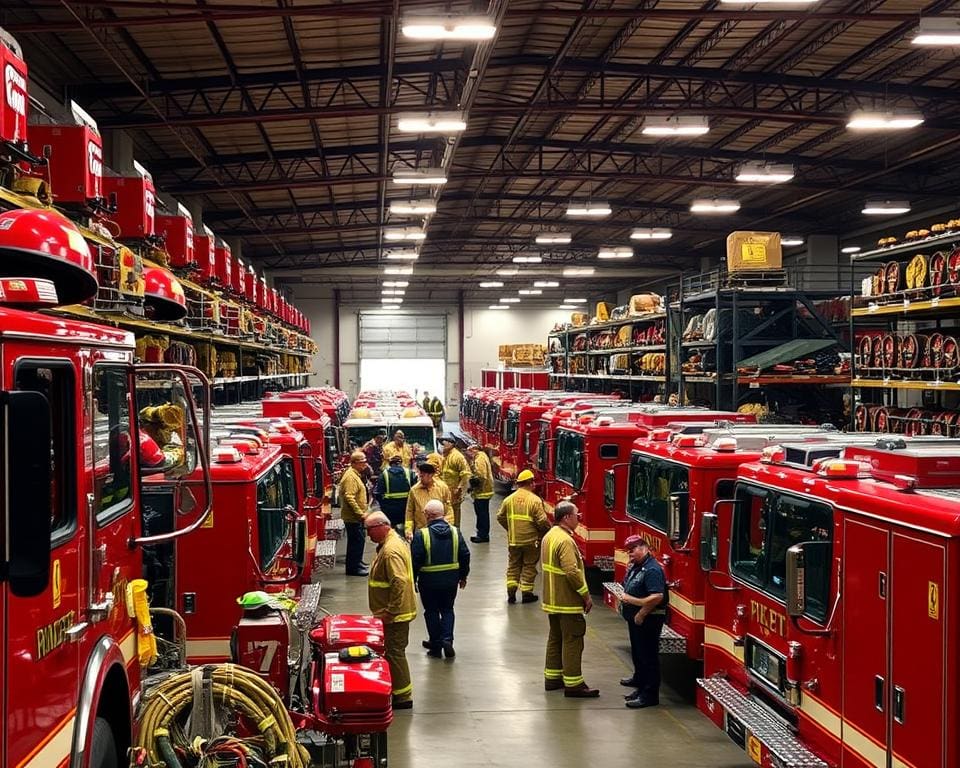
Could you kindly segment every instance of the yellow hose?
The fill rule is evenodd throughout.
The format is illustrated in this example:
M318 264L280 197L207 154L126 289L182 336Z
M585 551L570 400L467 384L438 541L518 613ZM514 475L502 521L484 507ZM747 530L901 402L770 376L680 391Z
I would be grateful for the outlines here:
M307 768L310 759L307 751L296 742L295 728L278 694L266 681L246 668L231 664L208 666L214 702L241 714L260 731L264 742L264 755L268 763L278 758L290 768ZM163 764L157 742L157 735L168 735L175 742L178 727L192 703L193 684L191 671L186 671L169 677L150 690L144 700L141 714L138 745L147 750L151 766ZM191 745L180 742L179 746L189 749Z

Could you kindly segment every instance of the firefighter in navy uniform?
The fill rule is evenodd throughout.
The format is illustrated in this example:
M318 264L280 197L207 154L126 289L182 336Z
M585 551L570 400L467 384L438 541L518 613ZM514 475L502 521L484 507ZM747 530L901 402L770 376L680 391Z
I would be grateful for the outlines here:
M415 481L412 471L403 465L404 457L399 453L393 453L389 459L389 466L384 468L379 478L375 494L381 509L389 518L393 527L402 535L404 535L405 514L409 492Z
M625 696L627 708L642 708L658 705L660 681L659 642L665 619L668 595L665 577L662 567L650 552L646 541L639 536L631 535L625 540L624 547L630 558L631 564L624 578L621 602L621 614L627 622L634 670L633 676L619 680L622 685L636 688L634 692Z

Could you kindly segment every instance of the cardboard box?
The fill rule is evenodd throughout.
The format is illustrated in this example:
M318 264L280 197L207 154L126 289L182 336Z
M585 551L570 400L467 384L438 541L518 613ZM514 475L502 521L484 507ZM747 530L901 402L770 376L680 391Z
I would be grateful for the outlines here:
M730 234L727 239L727 263L728 271L732 273L737 272L782 269L782 253L780 232L772 232L736 231Z

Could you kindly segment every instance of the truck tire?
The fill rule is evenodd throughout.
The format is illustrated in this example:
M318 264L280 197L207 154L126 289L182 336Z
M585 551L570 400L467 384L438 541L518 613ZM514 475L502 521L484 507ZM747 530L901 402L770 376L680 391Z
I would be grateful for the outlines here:
M94 725L90 757L90 768L119 768L116 741L110 723L102 717L96 717Z

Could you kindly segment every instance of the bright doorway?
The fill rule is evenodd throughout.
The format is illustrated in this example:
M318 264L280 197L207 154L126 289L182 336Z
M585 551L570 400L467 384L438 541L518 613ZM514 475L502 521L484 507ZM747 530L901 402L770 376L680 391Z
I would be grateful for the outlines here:
M418 401L422 400L425 391L445 399L446 385L446 315L431 315L373 312L361 312L359 326L360 390L405 390L415 395Z

